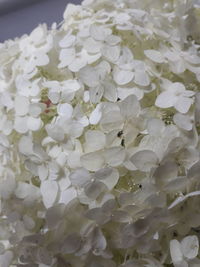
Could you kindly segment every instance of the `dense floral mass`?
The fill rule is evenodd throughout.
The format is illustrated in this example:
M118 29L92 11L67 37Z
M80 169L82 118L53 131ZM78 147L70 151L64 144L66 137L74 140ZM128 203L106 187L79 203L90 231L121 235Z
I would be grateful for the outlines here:
M81 6L68 5L64 13L64 19L61 25L53 24L49 31L45 25L40 25L29 34L0 44L0 214L0 259L1 267L109 267L163 267L167 266L182 267L200 267L199 235L200 231L200 140L200 1L180 0L84 0Z

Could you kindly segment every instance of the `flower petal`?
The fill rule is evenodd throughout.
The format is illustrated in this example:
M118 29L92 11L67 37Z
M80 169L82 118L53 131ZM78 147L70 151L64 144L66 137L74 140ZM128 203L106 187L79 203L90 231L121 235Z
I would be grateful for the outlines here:
M166 108L173 107L175 104L177 100L177 97L175 96L173 92L166 91L162 92L156 99L155 104L157 107L163 108Z
M84 168L85 168L90 171L96 171L102 168L104 164L104 159L102 155L100 154L102 153L96 152L92 152L85 154L82 156L81 157L81 162Z
M151 168L156 167L158 163L158 158L154 151L148 150L141 150L143 151L136 152L130 159L133 164L141 171L145 171L147 172L151 170Z
M164 58L160 52L156 50L151 50L152 49L148 50L144 50L144 54L151 60L154 62L158 63L162 63L164 62Z
M60 65L59 63L58 67L61 68L68 66L75 58L75 49L73 48L69 48L65 49L62 49L59 56L60 61Z
M56 181L52 181L47 180L43 181L42 180L41 186L40 188L43 199L43 202L46 208L50 208L54 203L57 197L58 191L58 185Z
M113 72L113 78L115 82L119 85L123 85L127 84L133 80L134 76L134 72L126 70L122 70L116 67Z
M170 252L173 264L177 264L181 262L183 259L183 255L181 250L181 246L179 241L175 239L174 239L170 241Z
M176 113L173 118L174 121L176 125L182 129L186 130L187 131L191 131L193 127L192 121L190 117L188 115L184 115L180 113Z
M174 106L180 113L185 113L183 114L187 113L190 108L191 104L192 106L193 100L193 99L182 96L180 96L177 100L177 101Z
M16 115L23 116L27 114L29 109L29 101L27 97L18 95L15 97L15 101L14 103L15 107Z
M65 117L65 119L70 119L72 115L73 111L73 107L69 104L67 103L63 103L65 104L59 104L57 107L57 111L59 115Z
M193 259L198 255L199 249L199 241L197 237L198 236L192 235L190 236L188 236L184 238L181 242L181 250L184 256L189 259Z

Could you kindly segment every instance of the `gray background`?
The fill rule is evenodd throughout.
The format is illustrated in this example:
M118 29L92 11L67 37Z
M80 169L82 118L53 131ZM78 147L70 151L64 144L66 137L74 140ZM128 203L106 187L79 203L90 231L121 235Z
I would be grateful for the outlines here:
M30 33L38 24L43 23L47 23L50 27L53 22L61 22L63 17L62 16L65 9L68 3L70 2L74 4L80 4L82 0L0 0L0 42L3 42L8 39L12 39L18 36L18 37L26 33Z

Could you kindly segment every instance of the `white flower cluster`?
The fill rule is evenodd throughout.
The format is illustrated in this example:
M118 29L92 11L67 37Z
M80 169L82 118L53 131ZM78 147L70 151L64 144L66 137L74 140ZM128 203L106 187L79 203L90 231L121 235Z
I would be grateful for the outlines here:
M200 267L199 237L200 231L200 28L200 0L85 0L80 6L69 4L64 13L64 20L60 26L53 24L49 31L45 25L40 25L30 34L0 44L0 244L0 267L157 267L173 266L178 267Z

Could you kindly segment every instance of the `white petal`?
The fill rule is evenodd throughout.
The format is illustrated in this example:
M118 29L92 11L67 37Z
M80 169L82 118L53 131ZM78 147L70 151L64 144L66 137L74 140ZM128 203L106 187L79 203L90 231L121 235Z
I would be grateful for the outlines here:
M25 155L28 155L33 154L33 143L31 138L27 136L22 136L20 140L18 145L19 149L19 152Z
M113 212L112 213L112 221L116 222L125 223L129 223L131 221L131 217L128 213L128 212L122 210L118 210Z
M91 234L91 238L92 244L94 251L100 251L98 250L102 251L106 248L107 244L106 240L101 230L99 229L101 228L96 227Z
M100 131L96 130L88 130L85 135L86 144L85 145L85 150L88 152L92 152L104 148L106 140L105 135L105 134Z
M37 131L42 128L43 123L41 119L41 118L28 117L27 124L28 129L32 131Z
M107 167L102 169L101 169L96 172L95 173L95 178L101 180L103 180L107 178L112 174L113 170L112 168Z
M101 127L106 131L110 131L117 128L120 128L123 122L123 118L119 110L118 109L114 109L104 114L101 120Z
M171 209L187 199L187 198L191 197L198 196L200 195L200 191L194 191L192 192L191 192L184 196L181 196L177 198L172 202L168 208L169 209Z
M200 64L200 57L195 55L189 54L191 53L186 53L184 57L185 60L192 64Z
M87 60L86 56L85 58L80 57L76 57L68 66L69 70L71 70L73 72L78 72L79 70L87 65Z
M43 199L43 202L46 208L50 208L54 203L57 197L58 191L58 186L57 182L53 181L44 180L46 181L42 181L41 186L40 188Z
M90 152L92 153L88 153L82 156L81 157L81 162L84 168L85 168L90 171L96 171L102 168L104 163L104 159L102 155L100 153L96 152Z
M15 191L15 193L16 197L21 199L25 198L28 194L28 193L30 186L30 185L24 182L19 182L17 187Z
M67 48L73 45L76 39L77 38L73 35L68 35L68 34L59 42L59 46L63 48Z
M111 65L106 61L104 60L100 62L96 67L97 68L95 68L98 73L99 76L101 80L102 80L106 79L106 75L110 74L111 70Z
M87 39L86 40L84 43L84 48L88 51L86 52L93 53L99 53L102 45L101 42L96 41L92 38L91 37Z
M43 40L44 36L45 32L46 34L44 27L43 29L43 25L40 25L31 32L29 37L32 42L37 45L38 44Z
M52 89L48 92L48 97L50 101L54 104L57 104L59 102L60 98L60 92L56 90L56 91Z
M148 58L157 63L162 63L164 62L164 58L160 52L156 50L144 50L144 53Z
M184 94L186 92L184 84L179 82L175 82L171 84L169 88L169 90L173 91L174 94L178 96L181 94Z
M127 118L136 117L139 115L140 110L140 106L139 101L138 101L136 96L135 95L131 95L129 96L121 102L119 103L120 107L120 111L123 117Z
M121 70L120 69L116 67L113 72L113 78L115 82L119 85L123 85L127 84L133 80L134 76L134 72L131 71Z
M191 97L195 95L195 92L194 91L186 90L181 94L185 97Z
M182 177L178 176L180 177L173 179L167 183L168 184L164 187L166 191L171 192L175 192L184 190L184 188L186 188L188 181L186 177Z
M125 156L126 154L124 148L120 147L113 147L108 149L107 148L104 152L104 155L106 163L111 166L113 167L118 166L120 166L123 162L125 160Z
M109 61L113 63L117 61L119 59L120 53L120 46L114 46L104 45L101 50L102 55Z
M108 35L105 40L107 44L108 42L109 45L113 45L112 46L117 44L121 42L121 38L119 36L113 35Z
M185 197L183 196L181 196L177 198L170 204L171 205L167 208L170 209L171 209L179 204L185 200Z
M38 168L38 175L41 181L46 179L48 175L48 167L43 164L44 165L40 165Z
M108 100L112 102L116 102L117 98L117 91L116 87L113 83L109 82L105 82L104 85L104 97Z
M73 16L77 15L81 10L80 9L81 7L77 5L73 4L68 4L64 12L63 17L65 20L69 19Z
M190 235L192 236L188 236L184 238L181 242L181 250L184 256L189 259L193 259L198 255L199 249L199 241L197 237L198 236L192 235L194 236Z
M124 100L127 96L131 95L135 95L138 99L139 100L141 100L143 98L144 94L143 90L140 89L136 87L132 88L124 88L118 87L117 89L118 97L122 100Z
M89 172L87 172L89 171L83 168L80 168L76 170L70 174L70 177L69 177L72 184L72 185L81 187L85 185L89 180L90 182L91 176Z
M104 87L100 84L100 85L95 87L91 87L89 91L89 96L91 103L95 103L93 104L99 103L103 95L104 91Z
M64 91L67 90L65 91L70 91L70 93L78 91L81 87L80 83L76 80L74 79L68 79L70 80L63 81L61 84L62 88L60 89Z
M29 96L30 93L30 96L35 96L39 95L40 91L40 89L38 85L36 84L32 84L31 89L30 87L29 93L26 91L26 94L23 95L27 95L27 92Z
M14 123L14 128L17 132L22 133L26 133L28 131L27 122L27 117L16 117Z
M93 181L87 184L84 189L85 191L86 196L93 200L97 199L100 194L104 191L106 191L106 187L105 184L97 180Z
M64 176L63 178L59 179L58 183L61 191L63 191L67 189L71 184L71 182L68 176ZM67 173L66 175L68 175Z
M136 152L130 159L133 164L141 171L147 171L147 172L151 170L151 168L156 167L158 163L158 158L156 154L153 151L149 150L141 150L143 151Z
M155 105L158 107L162 108L166 108L173 107L175 104L177 100L177 97L172 93L174 92L170 92L167 91L163 92L156 98Z
M61 68L68 66L75 58L75 50L74 48L71 48L67 49L62 49L59 56L60 61L60 65L59 63L58 67Z
M67 163L69 166L69 167L73 169L81 167L80 156L80 152L74 151L72 152L70 152L70 154L68 158L67 159Z
M59 104L57 107L57 111L59 115L64 117L66 119L70 119L72 115L73 111L73 107L69 104L67 103L63 103L65 104Z
M181 96L176 100L179 100L175 103L174 107L181 113L187 113L190 108L191 104L192 106L193 100L193 99Z
M45 126L47 132L49 136L55 140L60 141L62 141L64 138L64 132L62 128L57 125L53 124L49 124Z
M85 66L87 67L82 68L79 73L79 76L80 80L88 86L91 87L95 87L99 85L99 76L97 72L96 70L95 72L95 69L89 66Z
M97 53L99 54L87 54L87 62L88 64L92 64L96 62L97 60L101 58L101 53Z
M9 199L11 195L14 191L16 187L16 182L14 177L10 176L9 178L9 176L5 179L0 181L0 195L2 199Z
M152 118L148 120L147 128L148 132L151 136L159 136L161 134L165 127L165 125L163 121L159 119L153 118Z
M69 131L69 135L72 135L70 136L76 138L81 136L83 131L83 124L82 124L79 122L74 120L74 121L71 122Z
M173 61L170 65L171 71L177 74L181 74L181 73L185 72L186 68L186 65L183 59L181 57L178 61L174 62Z
M184 115L180 113L176 113L173 118L174 121L176 125L182 129L187 130L185 131L190 131L192 130L193 126L191 119L188 115Z
M29 114L34 117L37 117L41 114L42 110L42 106L41 106L37 104L30 104L29 109Z
M29 109L29 101L27 97L21 96L17 96L15 97L15 101L14 103L15 107L16 115L23 116L27 114Z
M48 55L45 54L45 52L37 52L33 57L33 62L29 62L31 63L30 68L34 66L34 65L37 66L44 66L48 64L49 63L49 59ZM30 69L29 72L33 70L31 69Z
M101 180L103 184L104 183L107 186L109 190L112 190L118 182L119 178L119 172L115 169L113 169L113 170L106 178Z
M135 73L134 82L139 85L142 86L148 86L150 84L150 80L148 75L145 71L141 70L140 72L140 70L136 70Z
M101 105L102 104L98 104L95 109L91 112L89 119L90 124L94 125L98 124L98 123L100 120L102 116Z
M104 26L98 26L94 24L92 24L90 28L90 34L92 37L93 38L96 40L101 41L105 40L106 37L112 33L112 30L107 28Z
M181 247L179 241L175 239L174 239L170 241L170 252L172 260L172 261L175 265L177 262L177 264L181 262L183 259L183 255L181 251Z
M168 51L164 53L164 56L169 60L173 62L174 62L178 61L180 58L179 54L175 52ZM177 63L173 63L175 64Z
M2 93L1 94L0 99L0 103L3 107L4 106L8 108L8 111L13 108L14 104L12 98L11 100L11 96L10 93L6 92Z
M66 205L71 201L77 197L77 191L72 187L71 187L67 189L62 191L61 194L60 198L59 203L64 203Z

